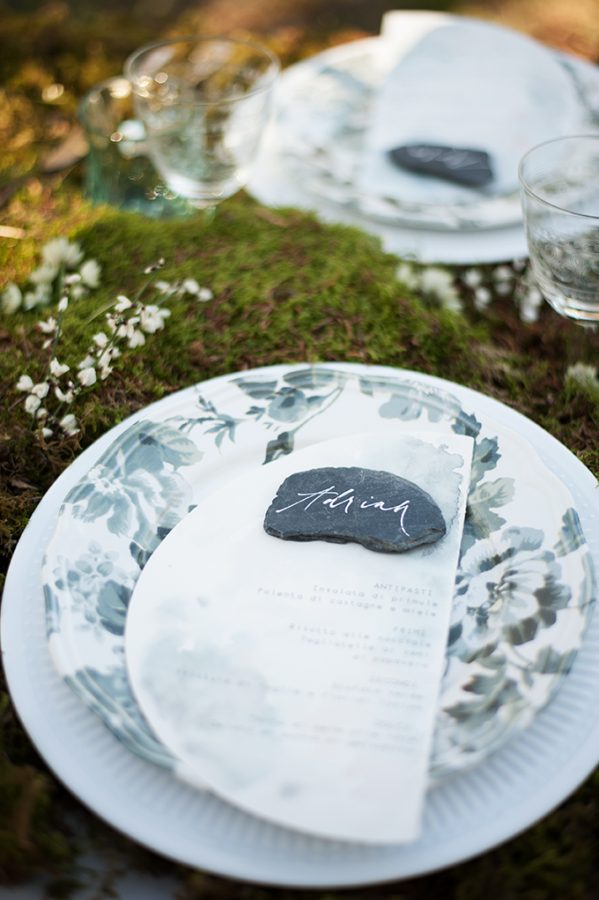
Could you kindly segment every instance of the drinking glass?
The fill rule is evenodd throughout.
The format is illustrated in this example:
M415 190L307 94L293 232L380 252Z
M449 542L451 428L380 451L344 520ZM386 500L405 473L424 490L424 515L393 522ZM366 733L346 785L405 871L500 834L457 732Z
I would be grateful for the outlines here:
M148 45L138 50L126 62L125 73L133 87L136 111L145 126L149 152L156 167L170 188L200 208L213 209L219 202L233 194L247 182L268 118L273 85L279 70L278 60L268 49L250 42L227 38L181 38Z
M519 170L522 204L532 272L544 297L558 313L583 325L595 327L599 320L599 134L557 138L532 148L522 159Z
M148 156L148 148L143 123L134 117L131 85L124 77L112 77L93 87L84 97L79 105L78 114L86 133L89 149L85 169L85 192L94 204L109 204L119 208L135 211L147 216L159 218L189 215L193 210L189 203L175 194L165 185Z

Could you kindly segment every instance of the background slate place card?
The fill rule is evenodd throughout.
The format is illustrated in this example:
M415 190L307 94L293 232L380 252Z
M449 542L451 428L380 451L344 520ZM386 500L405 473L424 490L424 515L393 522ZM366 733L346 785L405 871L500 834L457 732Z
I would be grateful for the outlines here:
M267 533L288 540L323 540L340 543L355 542L378 552L400 552L437 541L446 533L446 526L439 507L428 493L412 482L391 473L356 467L322 467L292 474L283 481L266 513L264 527Z
M474 188L483 187L493 180L490 156L486 151L459 147L450 147L432 144L407 144L390 150L389 155L393 163L405 169L426 176L439 178Z
M132 689L151 727L175 756L175 771L187 781L210 789L236 806L278 824L323 837L381 844L409 842L418 837L437 700L441 680L471 463L472 439L451 433L394 434L383 432L326 441L261 467L250 479L242 478L211 494L171 532L147 563L133 592L126 625L126 658ZM437 542L399 553L376 553L356 543L277 540L263 530L265 512L285 478L298 472L329 467L362 468L391 473L425 488L439 508L448 531Z

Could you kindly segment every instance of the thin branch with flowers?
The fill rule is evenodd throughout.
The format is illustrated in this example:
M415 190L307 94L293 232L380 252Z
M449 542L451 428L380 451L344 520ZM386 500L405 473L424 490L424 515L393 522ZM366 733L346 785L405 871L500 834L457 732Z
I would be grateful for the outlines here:
M37 323L37 328L45 337L42 347L48 351L46 370L40 380L36 381L27 373L21 375L16 384L16 389L26 395L23 404L25 411L31 418L33 428L44 442L57 438L74 436L81 431L80 421L73 410L78 400L98 383L106 380L113 371L113 365L125 349L133 350L145 345L147 336L163 330L171 311L163 306L173 298L188 295L203 303L213 298L213 294L208 288L200 286L196 280L189 278L173 283L156 279L154 275L164 267L163 259L145 269L146 278L132 299L122 294L92 317L90 322L104 315L105 327L94 334L82 359L73 366L59 358L59 344L63 331L64 319L72 303L82 295L83 269L92 262L97 285L99 281L100 268L94 260L88 260L78 272L68 271L64 263L69 261L79 263L83 258L78 245L67 242L59 247L68 260L59 261L57 270L53 272L59 297L55 313ZM153 302L146 302L146 296L151 293Z

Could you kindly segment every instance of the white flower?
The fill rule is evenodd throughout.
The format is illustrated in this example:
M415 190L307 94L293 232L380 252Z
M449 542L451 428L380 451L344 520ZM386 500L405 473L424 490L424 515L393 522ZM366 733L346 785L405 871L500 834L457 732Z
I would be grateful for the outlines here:
M158 270L163 267L165 263L165 259L161 257L156 263L150 265L144 269L144 274L149 274L153 272Z
M28 291L24 294L23 301L23 305L26 310L32 309L38 306L49 305L51 298L51 287L47 284L38 284L34 291Z
M419 282L419 278L415 269L407 263L401 263L396 270L396 279L412 290L417 289Z
M474 305L477 310L481 311L487 308L491 301L491 292L486 288L481 286L481 287L476 288L474 296Z
M197 299L201 302L206 302L212 300L214 296L212 291L209 288L201 287L197 295Z
M99 332L94 335L92 339L96 346L100 348L105 348L109 340L107 336L104 332Z
M569 366L566 372L566 381L574 382L586 389L599 390L598 370L594 366L578 362L580 363Z
M512 268L517 272L523 271L527 263L526 259L516 259L512 261Z
M53 430L47 427L43 427L42 430L42 434L45 439L46 439L50 438L53 434Z
M74 284L70 289L70 294L71 298L77 300L87 295L87 289L81 284Z
M44 321L38 322L38 327L41 332L47 334L52 334L56 331L57 323L54 317L50 317Z
M69 305L69 301L67 296L62 296L57 305L58 312L62 313L66 311Z
M88 368L94 365L95 363L94 357L88 354L85 358L78 363L78 369L83 369Z
M42 382L33 385L31 389L31 394L41 399L45 398L49 391L49 382Z
M73 390L68 390L64 393L59 386L55 386L54 393L57 399L61 402L68 404L72 402L74 398L74 394Z
M42 258L44 263L58 267L63 264L67 268L75 268L84 256L79 245L75 242L71 242L63 237L59 237L48 242L42 249Z
M41 420L46 419L48 416L48 410L43 407L40 407L37 411L35 415L35 419Z
M170 282L163 280L157 280L154 285L155 289L162 294L171 294L175 292L176 288L172 286Z
M1 306L2 312L8 315L13 314L22 305L22 295L18 286L14 283L10 282L3 291L1 301Z
M200 287L197 281L192 278L188 278L183 281L182 287L185 292L192 295L196 295L200 292Z
M31 415L35 415L36 411L41 405L41 400L33 394L29 394L24 403L24 407L27 413Z
M134 329L128 341L128 347L132 349L145 344L145 339L144 334L140 331Z
M77 376L81 384L85 387L89 387L96 383L96 372L93 366L81 368Z
M84 262L79 271L82 280L89 288L96 288L99 284L101 268L95 259L89 259Z
M60 426L67 435L68 436L72 436L80 431L76 417L73 414L69 413L62 418L59 423Z
M26 392L30 392L34 385L34 383L30 376L25 374L21 375L16 385L16 389L20 391Z
M65 276L64 281L65 285L70 286L79 285L82 279L80 273L71 273Z
M37 268L30 274L29 279L34 285L51 285L54 281L58 273L58 266L52 264L46 263Z
M495 285L495 292L500 296L505 296L509 294L512 290L512 283L509 281L501 281Z
M459 296L455 288L452 275L448 272L438 267L428 267L421 272L420 281L420 286L424 293L430 294L438 300L444 308L455 312L459 312L462 306Z
M505 265L501 265L496 267L493 271L493 280L496 282L508 282L514 279L514 271L509 266Z
M54 357L50 362L49 368L51 373L54 377L59 378L68 371L69 371L70 367L68 364L62 364Z
M464 273L463 278L464 283L469 287L473 289L477 288L481 284L482 280L482 274L479 269L474 268L470 268Z
M117 302L114 307L117 312L121 313L132 307L133 305L132 301L127 298L126 296L121 294L117 296Z
M148 305L142 308L140 315L140 328L145 332L151 334L164 328L164 321L170 314L170 310L160 308L154 305Z
M538 320L539 310L543 301L542 295L539 289L533 285L526 290L520 300L520 319L527 323L533 323Z

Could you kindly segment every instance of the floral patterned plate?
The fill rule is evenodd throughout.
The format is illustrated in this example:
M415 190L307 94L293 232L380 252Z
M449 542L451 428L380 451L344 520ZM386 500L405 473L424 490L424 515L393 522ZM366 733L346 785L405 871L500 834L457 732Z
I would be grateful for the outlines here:
M283 74L276 98L275 115L276 143L289 172L316 196L378 222L429 229L469 231L509 226L521 221L517 176L518 161L527 148L557 135L593 130L593 123L573 76L579 67L566 65L557 54L524 36L505 28L464 17L428 12L400 12L386 15L382 35L334 47L290 67ZM464 187L400 170L387 161L385 148L417 142L487 149L492 156L495 178L484 190ZM395 91L376 115L377 106L396 65ZM479 80L471 78L473 69L482 72Z
M479 410L484 397L416 373L362 366L328 365L276 366L215 379L177 393L134 418L64 499L43 566L47 634L52 658L61 676L127 747L145 759L176 770L175 761L154 736L135 703L127 678L123 637L129 599L142 568L171 528L208 494L237 475L319 441L361 431L433 430L467 434L475 438L475 451L444 679L441 691L431 772L436 777L477 763L528 724L561 684L579 648L596 589L591 556L569 493L559 479L546 469L531 446L510 429Z

